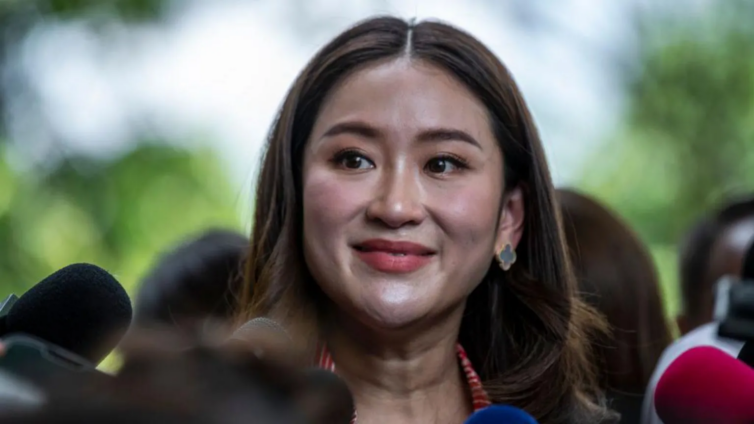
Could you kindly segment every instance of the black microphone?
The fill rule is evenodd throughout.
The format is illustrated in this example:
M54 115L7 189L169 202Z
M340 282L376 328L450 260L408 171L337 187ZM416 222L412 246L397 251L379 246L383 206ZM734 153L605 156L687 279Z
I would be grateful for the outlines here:
M754 281L754 241L752 241L747 250L743 260L742 270L741 275L742 281Z
M754 243L752 243L745 252L741 269L740 278L729 276L725 276L718 281L716 288L714 314L714 320L719 321L718 330L718 336L746 342L754 339Z
M4 299L0 305L0 335L7 333L7 317L10 311L18 298L15 294L11 294Z
M743 263L741 278L741 283L754 286L754 243L752 243L746 252ZM743 362L753 369L754 367L754 342L751 340L747 340L743 346L737 357L737 359Z
M52 344L75 354L95 364L101 362L117 345L128 329L132 318L132 309L129 297L123 287L106 271L96 266L88 264L73 264L54 273L35 285L13 303L6 315L1 318L0 337L4 338L16 334L28 335L42 342Z
M754 368L754 345L751 341L747 341L743 346L737 357L738 360L748 365L749 367Z

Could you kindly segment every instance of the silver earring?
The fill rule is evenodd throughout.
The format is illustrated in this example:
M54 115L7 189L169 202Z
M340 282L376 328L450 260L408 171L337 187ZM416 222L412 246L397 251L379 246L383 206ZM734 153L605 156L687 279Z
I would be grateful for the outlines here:
M504 271L508 271L511 267L516 261L517 257L515 250L509 242L496 255L496 259L500 267Z

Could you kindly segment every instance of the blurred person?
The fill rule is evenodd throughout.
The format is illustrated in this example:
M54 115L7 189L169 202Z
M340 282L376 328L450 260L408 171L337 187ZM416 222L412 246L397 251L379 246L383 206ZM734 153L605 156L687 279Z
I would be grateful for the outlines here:
M57 405L34 412L7 414L0 415L0 423L5 424L136 424L226 424L227 421L216 420L209 417L197 416L175 412L168 412L132 406L109 405L93 404L86 399L77 399L77 403L73 405Z
M694 329L711 321L713 314L715 285L720 278L727 275L739 277L742 267L742 262L747 247L754 239L754 197L747 197L726 204L713 214L700 220L688 233L681 244L679 267L681 302L681 312L677 318L677 323L681 334L686 334Z
M619 216L590 197L568 189L557 189L556 194L561 208L564 232L581 294L586 300L606 317L613 336L593 341L600 369L600 382L603 389L607 392L611 407L621 414L621 423L639 423L643 396L651 375L663 351L673 340L665 314L656 267L647 249L637 236Z
M338 35L315 55L293 84L270 131L256 193L255 217L239 320L265 316L281 324L304 354L343 377L354 394L358 423L461 423L473 412L494 403L519 406L542 423L595 423L615 418L604 406L590 352L589 334L606 328L600 317L578 298L562 234L547 161L531 114L508 70L485 46L464 31L436 21L408 22L390 16L366 20Z
M242 279L242 261L248 249L248 238L233 231L220 229L210 229L181 243L163 254L158 260L156 264L141 281L135 301L134 327L143 327L168 324L178 331L193 333L203 331L207 323L218 325L231 322L235 310L236 294Z
M669 365L684 352L697 346L713 346L726 352L732 356L737 357L743 346L743 342L718 336L718 323L712 321L715 298L716 283L724 276L733 277L732 281L740 278L747 249L754 245L754 197L748 197L725 204L710 216L702 219L689 231L681 245L680 262L681 313L677 319L682 336L664 351L650 380L643 405L642 422L646 424L658 424L662 422L656 414L653 397L657 383Z
M336 424L349 422L352 409L350 393L333 389L333 385L311 376L279 348L259 351L259 344L270 347L270 343L209 343L180 335L171 329L152 327L148 331L137 329L129 335L123 345L126 360L118 374L110 378L102 378L97 374L83 374L50 383L46 390L46 402L39 408L0 411L0 423L136 423L271 424Z

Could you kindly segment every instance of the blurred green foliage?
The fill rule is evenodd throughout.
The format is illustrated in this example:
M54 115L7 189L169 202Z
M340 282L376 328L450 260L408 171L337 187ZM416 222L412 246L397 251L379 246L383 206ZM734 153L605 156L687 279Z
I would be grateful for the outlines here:
M125 156L109 160L80 157L68 157L52 170L33 169L22 172L10 166L10 147L0 135L0 248L4 253L0 259L0 283L5 289L21 292L46 275L71 262L88 260L113 272L128 289L132 289L137 277L144 271L156 252L191 232L212 225L239 226L234 201L237 196L217 157L209 150L186 151L172 148L160 141L134 143L138 146ZM5 50L21 42L27 31L35 25L54 20L82 20L92 23L102 21L120 22L127 24L159 19L172 3L166 0L51 0L11 1L0 2L0 46ZM5 58L0 54L0 72Z
M0 258L0 292L21 294L44 277L71 263L88 262L106 268L133 295L139 280L149 269L160 253L186 238L209 227L242 228L237 211L238 189L230 180L214 151L209 149L180 150L162 140L145 141L133 140L134 148L127 154L109 159L67 156L58 164L43 163L40 167L24 168L32 160L20 156L20 149L14 149L14 141L3 136L4 121L0 123ZM165 0L23 0L0 2L0 74L4 73L10 56L35 26L60 20L79 20L95 27L103 23L136 24L161 18L173 3ZM111 356L101 365L105 370L117 367L117 356ZM4 115L5 98L12 90L0 92L0 117Z
M0 266L0 285L3 295L13 292L20 295L43 278L68 264L80 262L93 263L110 271L132 296L139 280L153 264L159 254L193 233L197 233L209 227L241 228L234 203L238 194L225 174L220 162L210 150L188 151L178 150L163 144L142 144L125 156L107 161L79 158L70 158L50 172L44 174L34 169L24 172L14 171L8 160L8 144L0 144ZM107 371L117 367L118 358L112 355L100 366Z
M594 152L590 167L585 169L581 186L619 211L634 227L649 245L657 261L670 315L677 313L678 302L676 245L683 234L698 219L729 197L754 192L754 57L750 54L754 45L754 9L743 4L732 2L710 8L704 16L680 22L654 22L654 30L645 38L638 73L628 84L628 102L623 125L604 147ZM737 13L731 9L740 6Z
M125 21L141 21L159 18L169 3L165 0L33 0L3 0L0 4L0 18L13 16L22 13L26 14L31 13L47 17L55 17L65 19L71 18L75 19L88 18L96 16Z
M239 220L234 204L237 194L224 172L220 160L209 150L187 151L175 149L164 144L141 144L127 155L106 161L83 158L69 158L50 172L43 173L35 169L24 172L14 172L7 162L7 148L0 150L0 236L0 281L5 291L21 292L56 270L73 262L90 262L109 270L130 292L160 251L193 233L211 226L218 226L239 229Z
M47 0L49 1L40 3L47 7L47 11L62 17L81 17L82 14L115 17L125 21L139 21L151 19L159 17L166 2L163 0Z

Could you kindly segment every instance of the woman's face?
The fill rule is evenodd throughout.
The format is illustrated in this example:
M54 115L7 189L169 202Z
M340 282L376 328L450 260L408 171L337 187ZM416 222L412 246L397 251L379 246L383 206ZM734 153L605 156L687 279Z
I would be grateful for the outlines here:
M467 88L443 70L421 62L399 59L369 67L352 74L334 88L323 104L309 139L304 157L303 182L303 223L305 260L315 280L341 311L369 326L380 329L400 328L462 308L466 298L488 271L496 249L510 241L515 246L520 236L523 218L523 202L519 189L506 196L502 214L500 208L504 190L502 154L494 137L485 107Z

